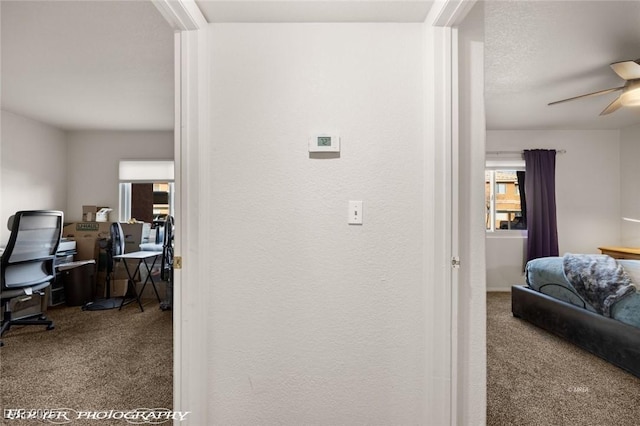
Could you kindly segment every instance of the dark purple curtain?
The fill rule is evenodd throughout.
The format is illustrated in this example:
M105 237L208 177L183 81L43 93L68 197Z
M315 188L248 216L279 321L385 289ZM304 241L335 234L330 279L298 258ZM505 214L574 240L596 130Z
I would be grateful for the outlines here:
M559 255L557 231L555 191L555 166L556 150L524 150L526 179L525 184L528 239L526 261L536 258Z
M526 195L525 185L526 185L525 171L516 171L517 178L520 196L521 210L522 220L521 218L522 228L526 230L527 226Z

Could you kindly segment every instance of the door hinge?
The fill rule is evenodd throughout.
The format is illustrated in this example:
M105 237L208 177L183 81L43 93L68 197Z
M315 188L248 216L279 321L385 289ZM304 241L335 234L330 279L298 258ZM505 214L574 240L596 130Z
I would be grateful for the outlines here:
M173 263L173 268L176 269L182 269L182 257L180 256L174 256Z
M460 266L460 258L457 256L453 256L451 259L451 264L452 268L459 268Z

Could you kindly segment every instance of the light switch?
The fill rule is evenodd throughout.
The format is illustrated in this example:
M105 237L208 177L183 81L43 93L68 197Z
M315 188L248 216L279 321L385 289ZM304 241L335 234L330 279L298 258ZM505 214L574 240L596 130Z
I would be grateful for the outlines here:
M363 224L363 219L362 215L363 211L363 201L349 201L348 220L348 224Z

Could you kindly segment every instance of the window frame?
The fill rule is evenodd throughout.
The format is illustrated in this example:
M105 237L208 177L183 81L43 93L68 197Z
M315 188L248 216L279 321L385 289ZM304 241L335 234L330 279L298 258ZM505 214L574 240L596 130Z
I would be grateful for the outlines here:
M491 173L489 181L490 186L489 207L489 213L491 220L491 225L488 229L486 226L486 216L487 212L485 210L485 232L491 236L500 236L527 237L527 229L502 229L496 228L495 222L496 220L496 212L495 205L496 191L495 172L500 170L505 171L525 171L525 166L524 159L508 159L491 160L487 159L485 163L485 185L486 183L486 172L490 171Z
M175 213L175 164L174 160L120 160L119 165L119 221L126 222L131 220L131 183L167 183L169 186L169 198L168 202L169 214L173 216Z

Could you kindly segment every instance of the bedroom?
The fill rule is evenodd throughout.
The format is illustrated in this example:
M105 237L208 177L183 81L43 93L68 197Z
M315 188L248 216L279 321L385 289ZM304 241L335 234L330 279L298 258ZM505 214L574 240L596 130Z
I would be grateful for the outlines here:
M609 67L609 63L638 57L637 48L640 32L636 24L639 11L637 2L586 2L579 6L574 2L515 2L509 5L489 2L487 6L486 53L487 151L518 151L537 148L567 150L557 156L556 176L558 233L560 252L597 253L600 246L636 246L640 244L640 226L621 218L640 218L640 203L633 185L640 175L635 163L640 156L640 148L636 141L640 138L640 116L634 108L623 109L606 116L598 115L618 94L612 93L550 106L550 102L625 84ZM487 291L508 290L512 284L524 283L522 269L524 256L522 239L512 235L501 236L496 233L487 235ZM487 159L505 158L488 153Z
M639 224L622 218L639 218L640 206L634 182L640 177L636 164L640 156L640 116L635 108L623 108L609 115L598 116L620 93L605 94L548 106L550 102L620 86L625 82L609 68L610 63L638 58L637 45L640 35L637 25L640 9L637 2L528 2L495 3L487 2L485 28L486 44L487 160L506 160L514 158L513 152L537 148L562 150L556 157L556 194L559 253L600 253L598 248L604 246L638 247L640 243ZM525 241L521 231L486 232L486 285L489 292L509 292L513 284L524 284ZM568 400L584 401L588 399L589 387L583 386L581 395L571 394ZM566 394L561 390L556 399L561 401ZM497 320L489 313L489 326ZM558 406L549 400L549 410ZM549 380L549 393L553 388L553 381ZM518 329L525 336L529 329ZM517 390L510 396L516 401ZM501 299L510 306L507 296ZM574 377L572 383L581 382ZM530 396L537 392L531 388Z

